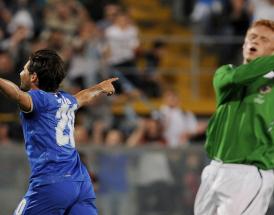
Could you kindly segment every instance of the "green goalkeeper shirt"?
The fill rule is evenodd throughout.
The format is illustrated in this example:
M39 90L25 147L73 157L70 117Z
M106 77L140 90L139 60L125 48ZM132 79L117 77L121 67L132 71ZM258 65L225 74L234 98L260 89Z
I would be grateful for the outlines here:
M215 73L213 82L216 95L217 105L217 109L209 123L207 131L207 139L205 147L211 159L220 160L226 163L251 164L263 169L274 169L274 76L274 56L258 58L247 64L244 64L238 67L234 67L231 65L226 65L219 68Z

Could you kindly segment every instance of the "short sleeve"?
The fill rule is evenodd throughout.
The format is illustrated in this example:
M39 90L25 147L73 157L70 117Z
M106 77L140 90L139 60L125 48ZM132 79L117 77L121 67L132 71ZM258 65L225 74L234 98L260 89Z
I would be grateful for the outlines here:
M32 100L33 107L31 112L41 112L46 111L46 106L47 108L46 101L46 93L40 90L31 90L27 93L31 96Z

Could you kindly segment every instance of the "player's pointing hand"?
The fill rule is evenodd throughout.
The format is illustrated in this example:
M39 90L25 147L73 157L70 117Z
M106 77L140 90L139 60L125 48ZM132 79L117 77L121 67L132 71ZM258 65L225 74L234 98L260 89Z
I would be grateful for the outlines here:
M106 95L111 95L115 93L115 89L113 85L113 82L118 80L120 78L114 77L116 78L111 78L106 80L99 83L99 86L103 92L104 93L108 94Z

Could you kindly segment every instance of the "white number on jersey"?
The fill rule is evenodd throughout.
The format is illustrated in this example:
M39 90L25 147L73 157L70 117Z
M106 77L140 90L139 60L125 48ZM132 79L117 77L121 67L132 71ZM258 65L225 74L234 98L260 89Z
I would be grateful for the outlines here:
M58 145L62 146L68 144L69 144L73 147L75 147L74 134L74 125L75 115L74 113L77 108L77 106L75 103L71 108L70 105L70 101L66 99L61 99L57 101L60 103L61 103L61 107L59 109L56 114L56 118L58 121L56 129L56 140ZM68 129L69 132L66 134L64 134L65 129Z

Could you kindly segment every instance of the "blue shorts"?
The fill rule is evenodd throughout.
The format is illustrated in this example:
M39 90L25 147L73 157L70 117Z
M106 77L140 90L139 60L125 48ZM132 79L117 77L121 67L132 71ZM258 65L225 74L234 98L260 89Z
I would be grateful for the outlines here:
M92 184L88 181L81 182L66 181L57 183L44 185L30 188L25 196L18 206L13 215L97 215L97 210L95 204L95 196Z

